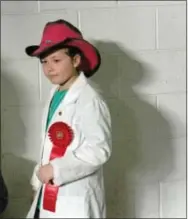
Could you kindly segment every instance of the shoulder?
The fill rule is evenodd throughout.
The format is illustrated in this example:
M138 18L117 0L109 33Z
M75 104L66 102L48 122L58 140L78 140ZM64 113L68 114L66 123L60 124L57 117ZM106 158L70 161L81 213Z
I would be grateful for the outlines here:
M82 112L86 111L83 109L86 109L88 113L88 108L92 109L91 111L95 110L98 111L108 114L109 114L109 109L107 103L102 94L102 92L99 87L98 85L93 82L89 80L88 81L88 82L80 94L80 95L78 99L78 109L82 111Z
M78 99L80 103L85 103L86 105L94 101L105 102L103 95L102 97L102 92L99 87L98 85L93 82L89 80L88 81L84 88L80 94Z

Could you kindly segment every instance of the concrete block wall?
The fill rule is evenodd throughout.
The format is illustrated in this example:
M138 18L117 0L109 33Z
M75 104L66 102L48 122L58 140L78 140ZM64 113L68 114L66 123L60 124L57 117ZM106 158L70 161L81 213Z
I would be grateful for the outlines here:
M102 56L102 66L93 79L100 86L109 105L112 117L113 131L113 153L111 159L105 166L105 179L108 217L123 218L186 218L186 212L186 84L186 1L26 1L1 1L1 154L1 162L3 173L9 189L10 197L10 203L3 217L8 218L24 217L29 207L31 195L29 181L33 166L38 158L38 149L40 142L40 131L42 108L50 90L51 86L43 75L39 61L28 57L23 53L26 46L39 43L42 30L46 22L61 18L66 19L81 29L85 37L98 47Z

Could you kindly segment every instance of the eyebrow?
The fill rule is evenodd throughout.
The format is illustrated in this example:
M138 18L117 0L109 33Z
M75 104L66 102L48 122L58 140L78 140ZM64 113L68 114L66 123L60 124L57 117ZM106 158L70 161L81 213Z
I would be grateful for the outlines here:
M49 58L56 58L60 56L57 55L53 55Z
M60 58L58 55L53 55L49 57L51 59ZM47 58L47 57L43 58L41 59L44 60Z
M61 56L59 54L55 54L49 57L51 59L58 58L62 58L58 56ZM48 57L43 57L45 58L41 58L41 60L44 60ZM63 53L64 56L66 53Z

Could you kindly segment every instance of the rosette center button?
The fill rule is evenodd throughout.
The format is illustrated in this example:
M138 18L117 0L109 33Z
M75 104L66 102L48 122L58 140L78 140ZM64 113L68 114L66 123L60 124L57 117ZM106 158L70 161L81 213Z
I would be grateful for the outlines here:
M64 136L62 131L57 131L56 134L57 139L63 139L63 135Z

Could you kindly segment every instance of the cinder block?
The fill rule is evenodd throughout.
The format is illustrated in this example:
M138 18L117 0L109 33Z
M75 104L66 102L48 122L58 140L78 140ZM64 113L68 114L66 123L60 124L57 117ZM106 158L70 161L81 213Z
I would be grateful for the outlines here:
M2 159L2 164L3 176L5 180L8 190L10 199L15 198L26 198L30 199L32 194L32 189L30 183L30 181L34 166L35 163L20 156L16 156L12 154L3 154Z
M19 198L17 199L10 199L9 203L6 210L3 214L2 218L16 218L14 219L21 218L25 218L29 210L29 208L31 204L31 200L27 198Z
M121 76L120 85L121 95L126 95L128 88L137 94L156 94L174 92L182 92L186 90L186 51L150 51L145 52L141 52L137 53L136 60L129 60L125 64L125 56L120 57L120 78ZM123 85L125 81L127 83L127 87Z
M165 180L172 171L172 166L174 165L173 158L174 160L173 154L174 152L172 147L172 143L171 139L157 139L157 137L142 135L141 138L133 139L128 141L125 139L122 143L122 147L124 147L124 156L128 164L126 168L126 176L133 182L141 183L146 184L152 184L158 182L156 181ZM150 131L149 135L152 132Z
M170 94L158 95L158 109L161 114L166 118L166 120L169 124L171 131L169 136L167 135L165 131L165 127L161 126L158 127L158 132L157 130L158 136L160 136L162 138L168 137L173 138L185 137L186 135L186 97L185 93L176 94L176 93L172 94Z
M137 139L141 144L142 139L154 138L156 135L156 127L158 124L162 119L157 111L156 106L156 98L155 96L147 97L147 101L143 100L139 98L124 98L124 100L120 99L114 99L108 100L108 103L111 113L113 128L113 139L117 140L121 140L123 141L126 139Z
M186 178L186 137L182 138L171 139L171 147L172 155L170 159L171 159L171 171L164 177L164 181L170 181L181 180L185 180Z
M129 8L117 9L101 9L82 11L80 12L81 28L84 34L88 39L93 38L96 40L109 40L121 43L125 48L129 48L132 50L155 49L155 8L151 7L127 7Z
M107 40L111 40L115 38L115 26L117 25L115 18L116 10L114 9L92 9L88 10L82 11L81 10L80 15L81 29L86 39L90 39L101 40L99 39Z
M14 155L15 156L19 157L21 156L33 161L38 159L39 158L41 139L41 122L42 124L41 117L41 111L40 107L34 107L28 106L30 107L16 107L6 108L2 115L3 124L2 131L2 147L1 151L2 155L6 153L10 153Z
M160 192L159 187L159 183L154 183L156 184L151 184L139 185L135 186L135 213L136 217L134 218L159 218L159 198Z
M97 85L96 88L99 87L99 92L102 91L103 96L106 98L110 98L117 97L118 95L118 63L117 61L118 59L116 55L105 54L101 54L102 60L100 69L96 73L91 79Z
M38 11L38 1L1 1L1 13L4 14L23 14L32 13L32 12L34 13Z
M176 139L159 139L150 137L150 139L145 137L141 139L127 140L122 140L122 144L114 144L114 152L115 154L111 157L115 156L117 161L121 161L122 167L126 173L126 177L132 181L138 184L154 184L159 181L165 181L184 180L186 176L186 163L185 140L184 138ZM115 155L118 154L119 156Z
M186 4L182 5L164 6L162 6L158 7L158 48L161 49L186 49Z
M39 79L38 64L37 60L27 59L16 59L18 60L7 59L2 55L2 60L1 85L1 102L3 106L13 106L28 105L39 104L40 99L39 98Z
M95 8L106 7L104 8L115 7L117 5L116 1L91 1L85 0L87 1L40 1L40 10L43 11L48 11L66 9L82 9L91 8Z
M25 47L26 47L30 45L36 45L40 44L42 33L44 26L47 22L62 18L71 22L75 25L77 25L77 16L76 12L70 11L60 11L62 12L40 14L26 15L21 15L17 16L11 15L5 15L1 17L1 46L2 44L1 52L4 57L9 58L26 58L27 56L25 53Z
M126 6L124 7L131 6L151 6L166 5L185 5L186 3L186 1L179 0L173 1L167 1L163 0L159 1L123 1L119 0L117 1L118 5L118 6L122 7Z
M108 163L104 172L105 174L105 181L106 199L108 208L107 209L107 217L110 218L135 218L135 205L134 192L134 188L133 184L129 183L126 176L126 172L123 170L122 166L119 165L119 161L118 163L117 160L115 161L117 165L112 165L112 168L109 167ZM124 161L126 162L125 158Z
M186 182L185 180L183 181L174 181L161 183L161 214L161 218L186 218Z

